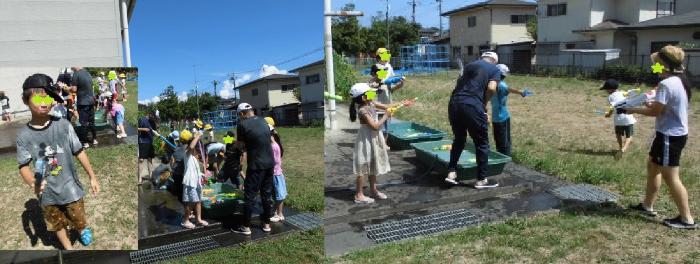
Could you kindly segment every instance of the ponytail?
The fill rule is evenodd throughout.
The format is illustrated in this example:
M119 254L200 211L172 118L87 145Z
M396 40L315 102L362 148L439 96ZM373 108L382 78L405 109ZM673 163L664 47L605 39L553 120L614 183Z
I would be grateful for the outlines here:
M689 104L692 96L692 86L686 74L687 73L683 73L678 76L680 78L685 90Z
M278 133L274 130L273 131L272 135L275 141L278 145L280 149L280 157L283 157L284 155L284 150L282 144L281 139Z
M357 118L357 112L356 105L358 100L357 99L362 97L360 96L358 97L356 97L352 98L351 103L349 109L349 114L350 120L351 122L355 122Z

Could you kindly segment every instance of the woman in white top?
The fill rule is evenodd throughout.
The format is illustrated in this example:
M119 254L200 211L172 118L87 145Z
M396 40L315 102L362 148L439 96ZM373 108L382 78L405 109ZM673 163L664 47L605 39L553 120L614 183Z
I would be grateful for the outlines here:
M689 229L698 228L690 212L687 191L680 179L679 171L681 153L687 141L688 129L688 103L691 96L691 87L684 75L683 63L685 54L681 48L669 45L664 47L658 52L651 55L652 62L656 67L663 66L660 76L662 80L659 84L655 100L647 103L645 108L626 109L626 113L636 113L648 116L656 117L656 136L652 144L647 165L647 179L646 196L643 202L630 208L638 210L649 216L656 216L657 214L653 209L653 205L657 198L662 179L667 183L672 197L679 211L679 216L664 220L664 224L672 228Z

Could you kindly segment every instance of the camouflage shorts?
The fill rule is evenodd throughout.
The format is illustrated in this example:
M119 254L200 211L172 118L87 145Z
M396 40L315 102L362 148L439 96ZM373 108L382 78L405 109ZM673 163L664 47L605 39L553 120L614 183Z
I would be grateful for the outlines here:
M66 228L70 226L72 229L80 231L87 226L87 222L85 214L83 198L71 203L63 205L51 205L43 206L42 210L48 231L58 231Z

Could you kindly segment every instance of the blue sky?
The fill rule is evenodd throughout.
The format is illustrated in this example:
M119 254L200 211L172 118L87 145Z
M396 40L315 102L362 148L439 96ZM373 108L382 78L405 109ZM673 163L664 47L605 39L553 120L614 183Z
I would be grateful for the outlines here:
M360 23L364 25L369 25L371 21L371 17L376 15L378 11L381 11L381 17L384 18L386 9L386 0L333 0L332 5L334 10L339 10L348 3L354 3L357 11L364 11L364 16L360 18ZM438 4L436 0L416 0L417 4L416 9L416 21L425 27L434 27L439 28L440 22L439 17ZM389 0L389 16L403 16L410 20L412 13L412 8L409 3L413 0ZM485 1L486 0L442 0L442 11L443 13L457 8ZM442 18L443 29L448 29L449 25L447 16Z
M222 95L230 95L232 86L227 80L232 72L236 72L237 84L244 83L258 78L263 74L282 72L313 62L323 58L323 7L321 1L274 1L270 0L238 1L213 0L209 1L156 0L138 1L129 25L131 49L132 65L139 68L139 100L143 102L154 99L165 87L172 84L180 96L194 88L194 73L195 69L199 86L199 90L213 92L212 80L226 81L218 86L218 90L224 90ZM308 53L308 55L281 65L276 64Z

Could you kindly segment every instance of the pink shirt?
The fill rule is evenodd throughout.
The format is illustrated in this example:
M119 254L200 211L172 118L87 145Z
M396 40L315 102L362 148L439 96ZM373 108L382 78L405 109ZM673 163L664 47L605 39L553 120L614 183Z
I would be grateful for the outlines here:
M276 142L273 142L272 145L273 155L275 163L274 169L273 171L273 175L281 175L283 174L281 164L282 166L281 150L279 146Z
M112 108L109 113L113 118L116 114L116 112L119 112L124 113L124 109L123 105L122 105L118 103L113 103Z

